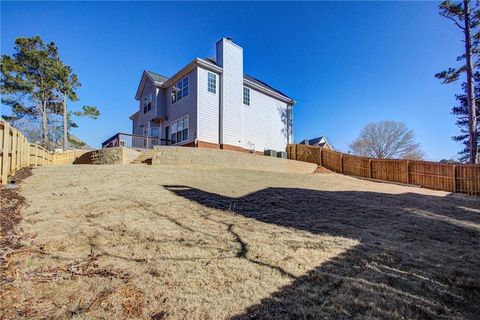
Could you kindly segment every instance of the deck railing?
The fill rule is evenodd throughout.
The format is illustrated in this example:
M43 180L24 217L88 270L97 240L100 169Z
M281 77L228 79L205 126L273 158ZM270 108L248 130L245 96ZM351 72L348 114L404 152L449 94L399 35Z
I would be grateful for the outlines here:
M133 134L118 133L113 136L102 143L102 148L119 147L126 147L138 149L152 149L156 146L162 146L171 145L170 140L156 137L145 136Z

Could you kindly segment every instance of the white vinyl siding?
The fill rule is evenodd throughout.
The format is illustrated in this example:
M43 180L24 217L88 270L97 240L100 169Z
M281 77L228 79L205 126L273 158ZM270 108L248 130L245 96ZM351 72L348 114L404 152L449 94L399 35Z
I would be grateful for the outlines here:
M218 144L219 142L219 94L213 94L208 91L208 75L212 73L200 67L197 68L198 78L198 105L197 109L198 119L198 140ZM216 81L215 86L216 92L219 93L219 81ZM220 75L215 74L214 74L218 80Z
M266 149L271 149L279 151L284 151L287 143L287 123L286 118L288 113L287 104L269 96L250 88L251 103L249 107L244 108L244 130L243 134L245 142L242 148L250 149L250 143L255 145L255 150L263 152Z
M221 143L236 146L242 147L244 143L243 134L243 61L243 52L242 48L231 42L225 39L217 42L217 62L223 69L220 92L222 109L221 114L222 118L221 139Z

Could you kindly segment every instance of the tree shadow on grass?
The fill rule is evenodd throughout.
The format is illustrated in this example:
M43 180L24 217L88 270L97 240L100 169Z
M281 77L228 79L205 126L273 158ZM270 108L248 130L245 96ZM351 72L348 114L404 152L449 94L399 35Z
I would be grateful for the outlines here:
M413 193L397 194L351 191L326 191L292 188L268 188L235 199L185 186L164 186L175 194L205 206L237 214L264 222L323 235L339 236L359 240L360 244L303 275L292 280L292 282L232 319L312 319L377 318L400 319L410 318L421 319L478 319L480 311L480 199L452 196L440 197Z

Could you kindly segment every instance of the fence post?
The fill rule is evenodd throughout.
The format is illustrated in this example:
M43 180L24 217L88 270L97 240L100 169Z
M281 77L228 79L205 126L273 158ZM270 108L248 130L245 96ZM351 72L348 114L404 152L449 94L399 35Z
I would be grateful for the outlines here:
M21 137L19 134L17 141L18 141L17 146L18 144L18 156L17 154L18 160L18 164L19 169L23 168L24 165L23 160L24 160L23 153L23 134Z
M343 154L340 154L340 173L343 173Z
M29 148L28 143L26 138L24 136L24 149L26 165L29 166L30 164Z
M17 148L16 152L17 156L17 168L18 170L22 168L22 164L21 161L22 157L21 150L21 136L22 136L20 132L18 130L17 133L17 137L16 142Z
M34 154L34 165L37 166L38 164L38 148L36 144L34 144L35 151Z
M457 191L457 187L456 170L456 166L457 165L453 164L453 170L452 174L453 184L453 192L456 193Z
M410 180L409 167L409 160L406 160L406 172L405 170L406 174L405 172L406 176L406 183L409 184L410 184Z
M298 157L297 152L298 154L298 144L295 144L295 159L293 160L299 160Z
M15 175L17 167L17 153L16 155L17 147L16 139L17 137L17 130L12 128L12 132L11 149L11 162L10 171L12 175Z
M370 159L368 159L368 168L369 166L368 173L368 177L371 178L372 178L372 160Z
M4 123L3 121L3 133L2 154L2 167L0 168L1 172L2 184L6 184L7 182L8 171L7 173L8 152L7 146L9 135L9 123L5 121Z
M28 142L26 141L26 137L24 140L24 144L26 159L27 166L30 166L30 146Z

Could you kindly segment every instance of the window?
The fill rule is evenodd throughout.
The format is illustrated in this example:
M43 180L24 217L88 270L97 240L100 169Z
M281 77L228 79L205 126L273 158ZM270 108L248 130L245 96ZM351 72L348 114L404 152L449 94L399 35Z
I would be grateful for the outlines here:
M153 137L159 137L160 132L158 127L151 127L150 130L150 136Z
M170 123L171 133L170 135L171 143L174 144L182 142L188 140L189 119L188 115Z
M214 73L208 72L208 92L210 92L215 94L216 92L216 75Z
M250 89L246 87L244 87L243 90L243 104L246 105L250 105Z
M152 96L151 94L146 96L143 99L143 112L145 113L151 110L152 106Z
M172 103L176 103L175 102L180 100L188 95L188 76L187 76L183 78L183 79L176 83L176 84L172 89Z

